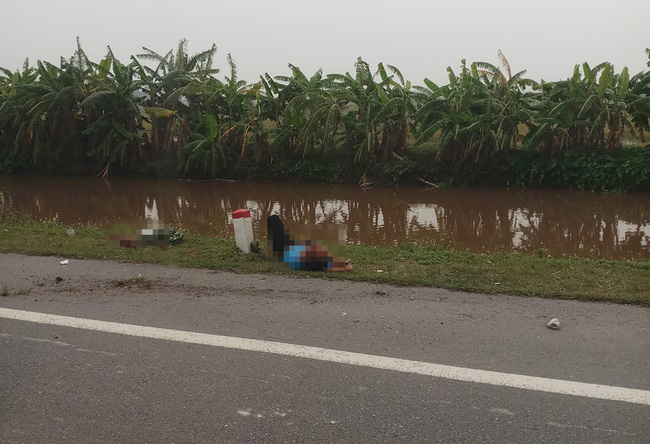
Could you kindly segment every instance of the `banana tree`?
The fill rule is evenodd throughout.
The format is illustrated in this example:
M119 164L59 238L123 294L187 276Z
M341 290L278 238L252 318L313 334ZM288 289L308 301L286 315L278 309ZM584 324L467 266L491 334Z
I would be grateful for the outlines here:
M626 128L635 131L629 112L630 107L642 107L647 106L643 95L630 94L630 80L627 68L623 69L620 74L616 74L612 65L604 62L592 68L585 62L582 66L576 65L572 77L564 81L538 85L543 105L536 110L530 132L524 140L525 147L531 149L539 148L551 154L578 149L598 149L611 151L620 148L622 131Z
M416 112L417 103L411 89L411 83L405 80L400 71L392 65L386 65L392 75L388 75L383 63L379 63L378 72L382 82L376 85L376 90L381 104L382 136L380 144L384 158L390 158L396 152L403 155L408 143L408 130L409 124Z
M387 118L394 117L388 114L397 108L398 100L387 95L383 85L375 81L375 76L372 72L368 63L359 58L355 66L355 76L348 73L344 75L334 74L328 76L334 86L344 100L341 111L341 121L344 127L345 133L343 145L347 150L353 152L355 161L368 164L374 163L377 157L382 151L383 126ZM389 82L389 76L385 75L385 83ZM388 136L386 142L387 148L390 141ZM392 145L389 151L392 152Z
M144 160L143 148L145 137L140 101L134 93L140 90L142 81L137 79L136 72L133 65L124 65L117 60L109 47L108 55L96 66L95 82L96 86L91 89L89 95L80 104L80 108L84 109L87 119L87 127L82 134L87 137L87 156L95 158L98 164L109 166L112 162L122 166L129 165L133 167L139 161Z
M267 75L262 79L267 103L266 108L282 110L275 123L273 146L275 151L283 153L288 156L294 155L300 152L304 156L315 148L322 147L322 141L316 124L322 114L322 109L319 109L327 95L325 91L327 81L323 76L322 70L318 70L315 74L308 78L299 67L289 64L292 74L291 76L277 76L272 79Z
M217 49L215 44L209 49L190 56L187 51L187 41L184 39L179 42L176 52L172 50L163 55L143 46L144 53L137 55L137 58L156 63L156 68L148 68L137 62L136 69L140 79L144 81L144 92L148 96L147 103L150 111L152 130L152 145L155 152L168 153L173 145L183 145L183 138L189 123L186 116L197 115L203 104L195 102L200 96L192 93L200 89L203 83L207 82L219 71L211 66Z
M216 119L213 114L199 114L199 125L197 129L193 134L192 141L182 146L180 149L183 153L185 159L185 171L186 173L192 169L202 168L203 174L216 177L219 165L226 166L226 157L222 147L217 139L219 135L219 127Z
M28 110L22 101L21 94L21 87L27 85L33 84L38 75L35 69L29 65L29 60L25 60L22 69L14 72L4 68L0 68L0 152L4 151L9 153L13 156L22 157L29 151L29 147L31 143L31 135L23 136L23 133L27 133L27 123L29 119L27 115Z
M238 78L236 64L229 53L226 57L230 70L229 76L225 76L223 81L213 78L191 93L200 97L205 111L208 115L214 116L217 127L217 134L220 147L226 149L226 156L231 159L240 159L244 157L248 147L261 148L272 158L272 155L262 122L260 104L262 84L251 84ZM260 150L253 150L258 155Z
M533 89L537 87L537 82L524 77L526 69L512 74L511 65L500 49L497 54L503 69L486 62L474 62L471 66L472 76L479 79L490 91L490 95L485 103L490 109L490 105L494 106L495 115L490 127L495 133L496 137L495 152L506 152L519 147L521 139L520 128L530 126L532 120L533 108L539 107L540 103Z
M638 133L640 139L645 143L645 133L650 131L650 70L640 72L631 78L629 82L629 93L626 99L628 110L633 127ZM645 51L649 59L646 66L650 67L650 49L646 48Z
M419 131L418 144L437 136L440 147L437 156L437 161L456 163L463 161L477 161L483 152L491 153L495 150L499 142L494 122L498 113L503 110L503 105L493 98L491 92L486 85L481 82L476 75L472 74L462 59L460 75L456 75L451 67L447 67L449 84L441 87L428 79L424 80L426 87L417 88L422 105L416 114Z
M16 145L29 144L34 165L50 166L68 161L79 161L85 154L85 146L80 136L86 126L85 116L79 105L88 96L90 87L86 81L88 68L84 64L62 59L59 67L46 62L38 62L37 67L38 79L33 83L20 86L16 93L19 106L26 110L26 117L17 132Z

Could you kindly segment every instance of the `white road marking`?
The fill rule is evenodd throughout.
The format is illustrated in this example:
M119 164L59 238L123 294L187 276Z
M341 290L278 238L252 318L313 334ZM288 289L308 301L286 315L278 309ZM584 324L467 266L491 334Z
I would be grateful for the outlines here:
M91 353L95 353L114 357L118 356L117 354L104 351L97 350L93 350L81 348L76 348L75 351Z
M45 343L53 344L54 345L66 347L74 345L65 342L59 341L40 338L21 337L21 339L29 341ZM101 354L112 356L118 356L117 354L103 351L86 349L82 348L75 348L75 351L84 352L96 353ZM0 333L0 336L11 336L11 335L4 333Z
M608 433L613 434L621 434L629 436L637 436L634 434L625 432L621 432L616 430L599 428L595 427L589 427L582 425L563 424L554 422L546 422L547 425L558 428L565 429L571 428L585 430Z
M60 346L71 346L71 344L65 342L38 338L22 337L21 339L29 341L38 342L48 343Z
M583 397L650 405L650 391L620 387L482 370L351 352L284 343L176 330L80 318L19 310L0 308L0 318L9 319L148 338L273 354L360 366L467 382L478 383Z

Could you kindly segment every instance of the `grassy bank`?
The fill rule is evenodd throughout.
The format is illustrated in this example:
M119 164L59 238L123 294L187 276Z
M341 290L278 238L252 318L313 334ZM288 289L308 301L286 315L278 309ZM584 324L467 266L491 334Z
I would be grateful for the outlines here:
M557 259L544 257L509 254L480 255L462 252L454 252L432 247L408 244L396 247L349 246L346 255L354 261L354 271L350 273L327 273L327 278L376 282L401 285L420 285L490 294L498 293L555 298L626 303L650 306L650 261L611 261L570 258ZM307 274L272 268L262 255L244 255L237 253L233 239L209 237L186 233L184 242L166 250L150 247L135 249L122 248L106 242L104 229L97 227L75 227L76 235L70 238L65 234L66 227L54 222L37 222L23 217L3 215L0 219L0 252L12 252L37 255L51 255L68 258L90 258L225 270L246 273L279 273L301 275Z

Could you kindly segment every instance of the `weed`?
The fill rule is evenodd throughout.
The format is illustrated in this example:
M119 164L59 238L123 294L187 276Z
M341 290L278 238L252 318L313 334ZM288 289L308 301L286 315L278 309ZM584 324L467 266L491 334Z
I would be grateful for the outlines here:
M153 287L153 282L140 274L131 278L120 279L112 281L113 285L116 287L123 287L127 288L130 287L135 287L141 289L149 289Z
M549 257L549 253L547 249L545 248L539 248L534 251L535 256L539 258Z

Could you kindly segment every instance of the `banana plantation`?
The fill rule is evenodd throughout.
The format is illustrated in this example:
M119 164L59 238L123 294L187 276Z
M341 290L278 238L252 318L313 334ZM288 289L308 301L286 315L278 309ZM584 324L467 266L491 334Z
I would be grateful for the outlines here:
M282 171L280 179L301 179L289 169L277 169L277 165L339 165L356 174L381 168L397 177L410 174L436 181L438 172L483 171L485 177L505 176L501 181L521 185L545 182L539 178L557 176L561 179L567 158L577 168L598 170L604 179L609 174L632 177L638 187L650 186L650 170L645 137L650 128L650 70L632 76L625 67L618 73L610 63L577 65L566 81L546 82L525 78L525 71L513 73L505 56L499 51L497 64L462 61L459 69L448 68L448 84L438 85L426 78L420 87L405 79L397 67L380 63L374 68L359 58L351 71L344 74L303 73L298 66L289 65L291 76L262 75L254 84L238 78L235 62L228 54L224 76L213 65L216 47L191 55L184 39L176 49L162 55L147 48L127 61L118 60L109 47L105 58L91 62L79 44L73 57L55 64L39 61L32 67L27 61L19 71L0 69L0 170L93 174L128 174L213 178L252 178L259 169ZM615 168L603 167L603 163L616 164Z

